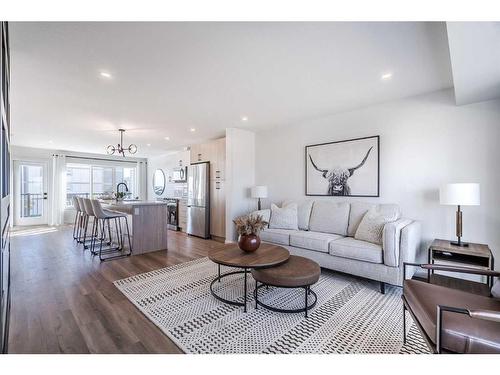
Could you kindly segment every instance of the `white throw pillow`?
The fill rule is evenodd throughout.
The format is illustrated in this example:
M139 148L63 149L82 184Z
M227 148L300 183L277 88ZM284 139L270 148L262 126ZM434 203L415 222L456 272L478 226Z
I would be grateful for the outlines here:
M298 209L297 204L291 204L285 207L281 208L272 203L271 208L271 215L269 224L269 228L274 229L283 229L298 230L298 215L297 213Z
M394 204L379 204L369 203L360 201L358 202L351 202L350 206L349 221L347 235L353 238L359 225L365 214L371 209L375 209L379 211L383 216L387 218L392 217L394 222L401 217L401 211L398 205Z
M284 201L281 207L286 207L292 204L297 204L298 214L298 228L301 230L309 230L309 224L312 207L313 201L308 200L298 203L291 201Z
M365 214L359 225L357 229L354 237L355 239L377 244L382 245L382 237L383 231L385 224L395 221L396 217L393 215L385 215L381 213L381 211L376 208L372 208Z

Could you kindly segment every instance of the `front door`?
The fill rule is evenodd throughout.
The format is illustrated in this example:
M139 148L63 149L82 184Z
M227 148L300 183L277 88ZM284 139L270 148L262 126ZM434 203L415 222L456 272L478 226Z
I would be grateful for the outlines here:
M47 163L14 161L14 195L15 225L38 225L47 224L48 210L47 181Z

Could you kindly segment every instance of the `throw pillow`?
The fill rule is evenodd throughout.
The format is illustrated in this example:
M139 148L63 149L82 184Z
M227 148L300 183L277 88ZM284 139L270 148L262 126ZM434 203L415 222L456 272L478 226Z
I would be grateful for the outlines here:
M283 229L298 230L298 223L297 204L291 204L285 207L281 208L274 204L271 204L271 215L269 223L269 228L274 229Z
M308 200L298 203L297 202L298 216L298 228L301 230L309 230L309 224L311 213L311 212L313 201ZM291 204L295 204L295 202L291 201L284 201L282 205L282 207L286 207L290 205Z
M354 238L360 240L376 244L382 245L382 237L384 226L388 223L396 220L393 215L389 216L384 216L377 208L372 208L364 215L356 231Z

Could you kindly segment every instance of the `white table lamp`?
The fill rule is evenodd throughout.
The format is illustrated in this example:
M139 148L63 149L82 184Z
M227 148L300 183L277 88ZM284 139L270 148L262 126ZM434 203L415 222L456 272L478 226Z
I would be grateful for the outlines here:
M449 242L453 245L466 247L468 244L461 241L462 233L462 215L461 206L472 205L480 205L480 185L477 183L452 183L444 185L440 189L440 204L445 205L454 205L458 206L456 214L456 231L457 241Z
M258 198L258 210L261 210L261 198L267 198L268 195L267 186L255 186L251 188L251 197L254 198Z

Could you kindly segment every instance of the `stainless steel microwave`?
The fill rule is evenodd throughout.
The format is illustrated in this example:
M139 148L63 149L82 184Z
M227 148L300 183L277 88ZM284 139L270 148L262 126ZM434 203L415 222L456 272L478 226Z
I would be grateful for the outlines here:
M186 182L187 180L187 167L183 167L179 168L175 168L172 172L172 181L175 182Z

